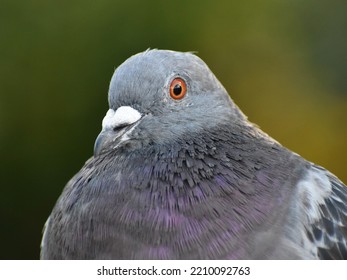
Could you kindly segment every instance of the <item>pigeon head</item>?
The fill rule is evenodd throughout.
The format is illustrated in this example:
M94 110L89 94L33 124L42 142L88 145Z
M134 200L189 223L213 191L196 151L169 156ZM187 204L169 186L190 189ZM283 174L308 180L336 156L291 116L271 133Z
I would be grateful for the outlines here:
M102 123L102 131L97 138L94 149L94 156L127 143L136 141L142 145L151 144L163 144L176 139L181 139L192 133L208 129L227 122L244 122L246 118L230 98L227 92L208 67L200 58L191 53L184 53L165 50L148 50L133 56L128 59L116 69L110 83L108 99L109 103L109 109Z

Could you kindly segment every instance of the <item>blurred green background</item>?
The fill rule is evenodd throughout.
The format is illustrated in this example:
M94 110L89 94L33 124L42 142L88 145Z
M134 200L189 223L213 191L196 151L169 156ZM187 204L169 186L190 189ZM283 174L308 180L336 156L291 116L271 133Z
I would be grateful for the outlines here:
M107 109L107 89L114 69L128 57L149 47L187 51L197 51L228 90L231 96L252 122L256 123L266 132L286 146L310 160L325 167L347 182L347 78L347 0L228 1L128 1L100 0L56 1L48 0L26 1L0 0L0 153L1 195L0 210L2 247L0 251L0 259L38 259L43 224L66 183L92 154L94 141L101 128L101 121Z

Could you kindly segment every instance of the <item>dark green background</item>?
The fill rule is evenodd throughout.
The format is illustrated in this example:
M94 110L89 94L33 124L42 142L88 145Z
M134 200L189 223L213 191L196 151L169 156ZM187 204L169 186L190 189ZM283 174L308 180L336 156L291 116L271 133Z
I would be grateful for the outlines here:
M38 259L42 227L62 189L66 183L92 154L94 141L101 127L101 121L107 109L107 93L109 81L115 68L128 57L149 47L198 52L225 86L234 100L249 118L278 141L310 160L327 168L347 183L347 124L347 4L346 0L320 1L316 0L266 1L131 1L98 0L24 1L0 0L0 160L1 198L0 205L1 237L0 259Z

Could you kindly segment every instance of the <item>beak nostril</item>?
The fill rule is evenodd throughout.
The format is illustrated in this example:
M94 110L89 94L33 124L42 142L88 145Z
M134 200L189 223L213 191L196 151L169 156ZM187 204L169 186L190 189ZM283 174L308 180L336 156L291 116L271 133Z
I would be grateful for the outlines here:
M141 114L136 110L128 106L120 106L115 112L113 109L109 109L106 114L102 122L102 129L105 130L109 129L114 130L118 130L134 123L140 119L141 118Z

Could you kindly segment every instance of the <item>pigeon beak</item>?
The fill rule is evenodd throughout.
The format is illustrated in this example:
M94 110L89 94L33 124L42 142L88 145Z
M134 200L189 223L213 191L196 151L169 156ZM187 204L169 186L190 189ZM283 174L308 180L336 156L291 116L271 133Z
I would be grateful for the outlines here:
M96 157L102 153L102 151L112 143L115 148L118 144L129 139L127 132L134 128L136 122L138 122L141 118L141 114L136 110L129 106L120 106L115 112L113 109L109 109L107 113L102 122L102 131L98 136L95 142L94 147L94 157Z
M99 135L98 135L94 145L94 157L99 156L104 147L108 146L108 145L112 140L112 136L114 136L112 132L113 131L101 131Z

